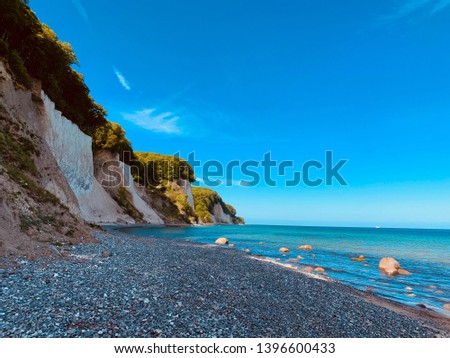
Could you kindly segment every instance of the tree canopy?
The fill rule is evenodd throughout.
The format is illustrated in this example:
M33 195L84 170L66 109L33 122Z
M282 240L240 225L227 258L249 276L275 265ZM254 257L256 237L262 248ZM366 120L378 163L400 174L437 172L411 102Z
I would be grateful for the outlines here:
M145 176L147 177L147 184L153 185L157 185L164 181L174 181L180 179L187 180L191 182L195 181L195 175L191 166L183 159L176 156L166 155L149 152L134 152L136 158L142 165L145 172Z

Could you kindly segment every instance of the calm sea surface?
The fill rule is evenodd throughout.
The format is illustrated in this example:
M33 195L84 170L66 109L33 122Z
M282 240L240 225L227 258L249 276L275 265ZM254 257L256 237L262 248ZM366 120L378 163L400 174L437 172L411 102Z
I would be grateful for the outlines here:
M283 226L247 225L243 226L219 226L172 228L161 227L141 228L126 228L127 233L141 236L158 237L212 244L219 237L227 237L237 250L249 249L251 253L261 255L301 267L309 265L323 267L331 278L362 290L373 290L374 294L410 305L423 304L434 310L450 315L450 313L443 310L443 305L450 302L450 230L437 230L353 228L307 227ZM411 276L386 277L378 269L379 259L387 256L395 257L405 269L411 272ZM298 251L297 247L304 244L312 245L313 251ZM349 259L363 254L366 258L364 262L356 262ZM280 247L288 247L291 251L287 254L282 254L278 251ZM303 259L295 261L299 254Z

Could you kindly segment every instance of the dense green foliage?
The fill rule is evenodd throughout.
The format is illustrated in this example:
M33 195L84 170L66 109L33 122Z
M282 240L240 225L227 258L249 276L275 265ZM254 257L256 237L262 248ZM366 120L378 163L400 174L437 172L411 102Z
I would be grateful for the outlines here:
M27 2L22 0L1 0L0 5L0 56L6 58L16 79L16 81L27 88L31 88L31 78L39 80L43 89L64 115L79 126L86 134L92 135L96 128L106 123L106 111L90 97L88 86L84 84L83 76L72 68L78 61L70 45L59 40L55 33L47 26L41 23L32 10L27 6Z
M224 212L232 217L233 222L237 224L243 224L244 222L243 218L236 216L236 209L230 205L224 203L222 199L218 193L208 188L200 187L192 187L192 189L195 205L195 210L198 217L201 222L206 223L213 223L212 214L215 204L219 204Z
M133 154L130 141L125 137L125 131L119 124L111 122L107 122L102 125L97 127L94 131L92 136L94 148L99 148L108 150L112 152L119 153L121 154L121 160L126 158L122 158L124 152L130 153L129 159Z
M195 181L195 175L191 166L183 159L176 156L165 155L147 152L134 152L136 158L138 162L136 167L138 168L139 173L134 173L136 179L147 186L156 186L164 183L164 181L174 181L180 179L187 180L191 182Z

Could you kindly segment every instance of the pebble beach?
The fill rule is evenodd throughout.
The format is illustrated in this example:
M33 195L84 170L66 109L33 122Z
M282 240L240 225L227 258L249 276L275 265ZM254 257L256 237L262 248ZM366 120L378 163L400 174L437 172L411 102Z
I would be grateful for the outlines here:
M39 259L34 261L21 261L14 267L3 268L0 272L2 278L0 296L0 337L305 337L450 337L449 319L427 310L405 306L344 285L269 262L242 251L220 246L157 238L130 237L123 233L99 232L95 236L99 242L71 247L60 260Z

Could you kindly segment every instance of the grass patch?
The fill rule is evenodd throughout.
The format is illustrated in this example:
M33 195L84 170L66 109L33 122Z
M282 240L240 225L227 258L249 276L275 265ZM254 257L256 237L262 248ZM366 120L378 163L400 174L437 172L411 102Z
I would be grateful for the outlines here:
M37 185L27 174L7 163L2 163L8 174L11 179L20 185L28 191L31 197L38 201L42 203L47 202L60 206L62 208L67 209L60 201L56 196L49 192L45 189Z
M37 152L32 141L23 137L17 135L13 135L8 132L2 131L0 134L0 155L3 162L14 163L14 166L35 176L40 175L36 167L32 156Z
M64 222L58 219L53 215L45 215L41 213L37 213L34 217L19 214L20 224L20 228L22 232L27 232L30 228L34 227L40 230L43 228L43 225L49 225L54 226L57 228L62 228L66 225Z

